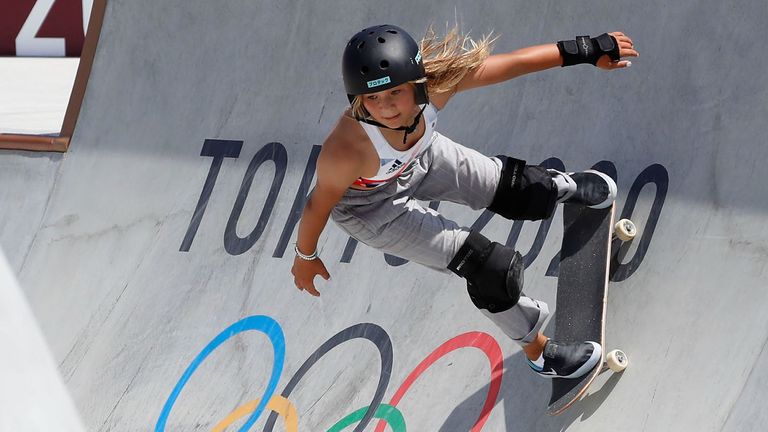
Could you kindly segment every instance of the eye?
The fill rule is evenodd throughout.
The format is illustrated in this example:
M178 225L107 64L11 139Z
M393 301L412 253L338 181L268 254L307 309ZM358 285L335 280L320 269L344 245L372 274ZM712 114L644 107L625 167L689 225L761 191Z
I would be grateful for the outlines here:
M378 97L375 95L369 95L365 97L367 98L365 99L370 100L374 100Z
M403 91L400 89L396 89L398 90L394 90L390 93L393 95L398 95Z

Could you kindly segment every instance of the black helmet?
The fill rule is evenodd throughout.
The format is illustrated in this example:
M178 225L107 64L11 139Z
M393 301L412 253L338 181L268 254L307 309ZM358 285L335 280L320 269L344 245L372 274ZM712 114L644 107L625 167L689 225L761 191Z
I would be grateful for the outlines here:
M351 38L343 53L342 66L343 77L346 90L350 103L358 95L382 91L395 87L407 82L420 79L426 76L421 53L417 42L402 28L392 25L380 25L364 29ZM424 104L428 102L426 84L416 84L416 104Z

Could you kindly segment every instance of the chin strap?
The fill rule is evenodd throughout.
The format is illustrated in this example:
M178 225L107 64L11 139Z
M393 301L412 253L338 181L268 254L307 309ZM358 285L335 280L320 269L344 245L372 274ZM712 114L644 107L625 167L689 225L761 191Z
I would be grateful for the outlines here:
M392 130L401 130L405 131L403 139L403 144L406 144L408 134L412 134L416 129L422 116L422 114L425 109L427 105L424 104L415 118L413 122L410 126L401 126L397 128L393 128L389 127L369 118L360 118L357 120L379 127L381 127Z

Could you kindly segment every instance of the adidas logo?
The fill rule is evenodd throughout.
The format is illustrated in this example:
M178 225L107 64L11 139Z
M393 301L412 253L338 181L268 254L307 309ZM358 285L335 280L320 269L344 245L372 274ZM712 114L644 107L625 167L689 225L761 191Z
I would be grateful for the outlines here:
M392 161L392 166L387 170L386 174L391 174L398 170L403 164L403 162L398 159L395 159L393 163Z

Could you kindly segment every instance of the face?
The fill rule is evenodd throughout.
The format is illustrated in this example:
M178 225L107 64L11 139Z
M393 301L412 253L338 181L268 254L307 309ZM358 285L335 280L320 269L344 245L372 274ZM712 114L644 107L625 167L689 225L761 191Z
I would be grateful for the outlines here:
M409 126L418 112L418 107L415 103L414 85L406 83L396 87L380 92L363 95L363 105L373 118L386 126L395 128L401 126Z

